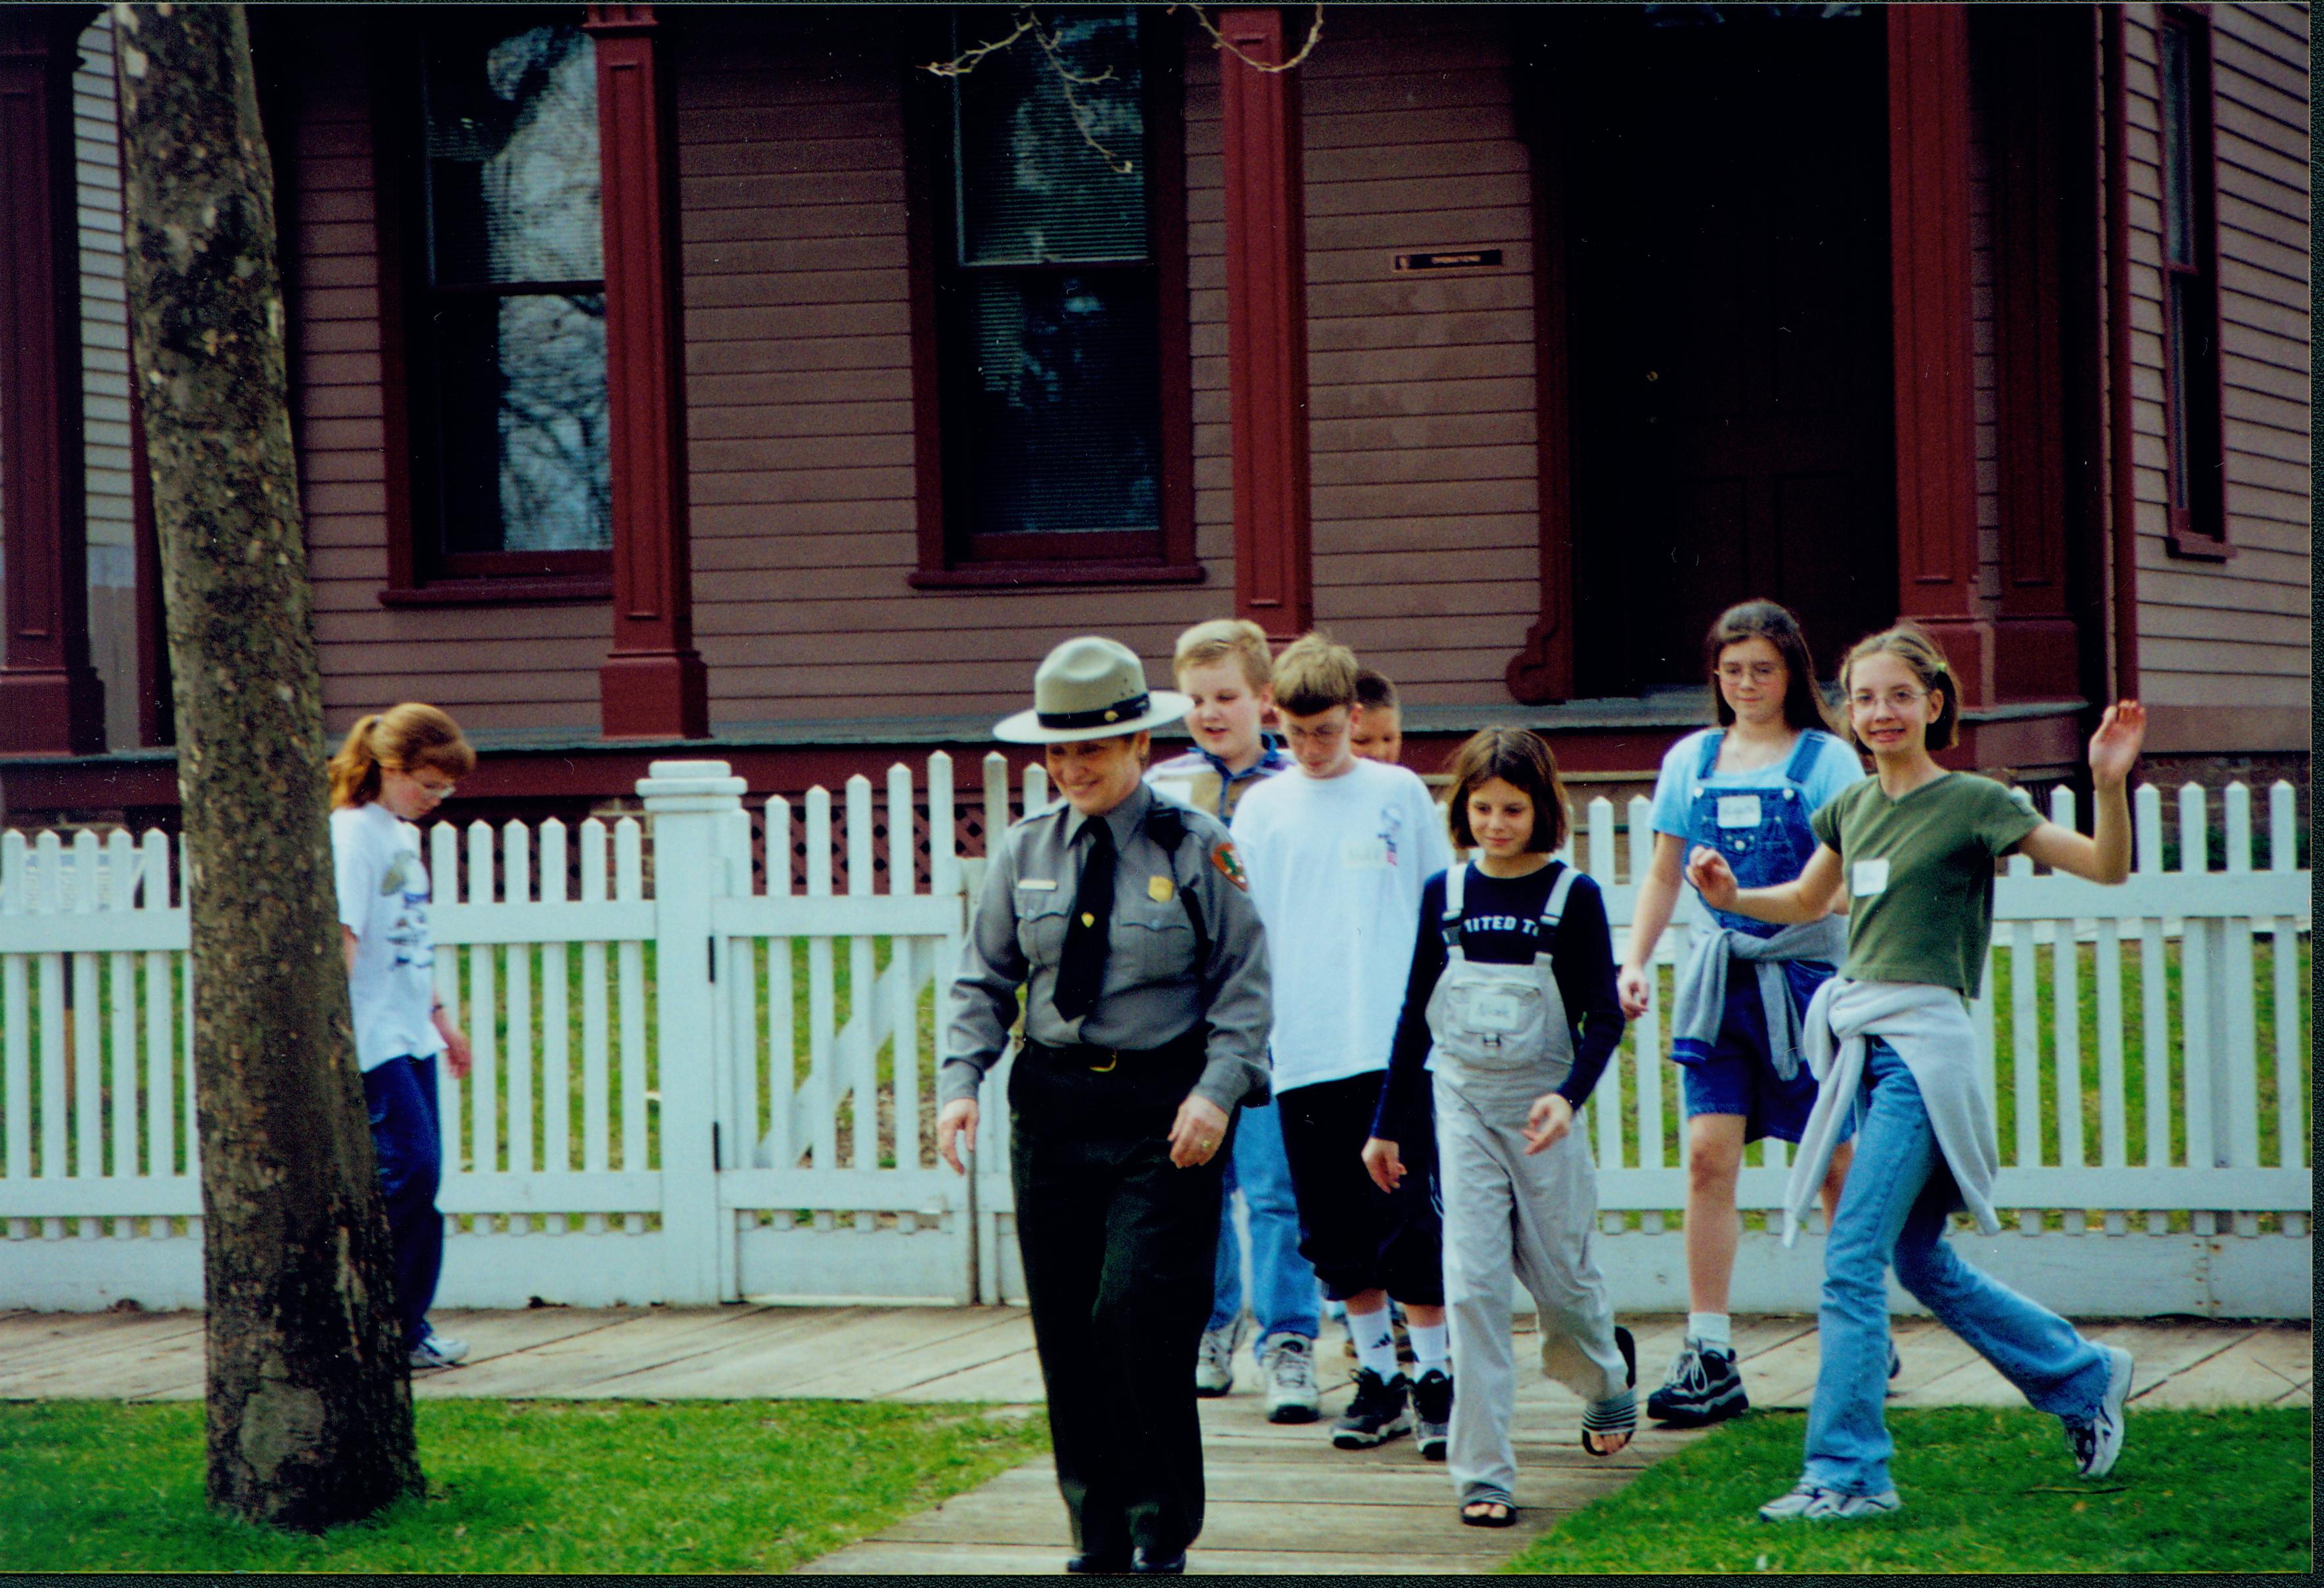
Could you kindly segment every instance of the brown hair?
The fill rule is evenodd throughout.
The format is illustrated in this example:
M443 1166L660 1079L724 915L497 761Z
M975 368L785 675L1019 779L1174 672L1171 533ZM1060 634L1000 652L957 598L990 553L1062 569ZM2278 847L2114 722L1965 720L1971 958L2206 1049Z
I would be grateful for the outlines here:
M1736 717L1717 685L1720 652L1728 646L1756 637L1766 640L1776 648L1787 670L1783 712L1787 725L1797 731L1834 726L1815 681L1815 673L1807 642L1794 615L1778 603L1754 598L1728 608L1711 625L1704 640L1705 668L1712 681L1711 693L1715 721L1721 726L1731 725Z
M1932 638L1916 625L1904 623L1864 639L1851 648L1840 673L1843 699L1852 688L1849 680L1854 665L1859 660L1882 652L1895 656L1912 671L1923 688L1940 694L1941 705L1938 717L1927 727L1925 746L1932 752L1948 749L1954 743L1960 711L1959 688L1942 651ZM1858 750L1868 749L1856 735L1851 710L1846 737Z
M1353 651L1318 631L1306 633L1292 643L1276 661L1272 676L1273 693L1279 711L1296 716L1313 716L1339 706L1358 705L1358 663Z
M332 808L361 806L378 798L383 770L410 773L426 767L456 778L466 775L475 766L476 757L456 722L438 707L410 701L358 719L328 764Z
M1362 665L1357 673L1356 690L1359 703L1367 710L1399 710L1397 693L1394 682L1376 669Z
M1473 734L1458 749L1448 769L1452 779L1448 809L1451 836L1463 849L1477 847L1466 807L1469 797L1481 784L1499 777L1526 794L1535 805L1534 830L1526 846L1531 853L1551 854L1563 845L1569 830L1566 798L1551 748L1538 734L1522 728L1487 728Z
M1225 618L1204 621L1185 630L1176 640L1173 659L1174 679L1190 668L1207 665L1231 658L1239 662L1249 686L1255 692L1270 688L1273 662L1265 632L1256 623L1247 619Z

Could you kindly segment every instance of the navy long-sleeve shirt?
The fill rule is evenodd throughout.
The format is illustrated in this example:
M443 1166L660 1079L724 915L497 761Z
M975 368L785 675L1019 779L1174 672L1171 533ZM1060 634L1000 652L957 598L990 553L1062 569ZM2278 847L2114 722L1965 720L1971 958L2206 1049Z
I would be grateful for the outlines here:
M1574 1058L1570 1076L1556 1090L1578 1109L1588 1100L1627 1024L1619 1006L1608 917L1600 890L1588 875L1577 875L1570 890L1552 951L1552 969L1573 1033ZM1401 1142L1430 1119L1425 1065L1433 1040L1426 1019L1427 1005L1450 958L1442 933L1446 880L1441 872L1425 884L1420 908L1422 923L1374 1125L1375 1136ZM1542 913L1562 865L1554 863L1521 878L1498 879L1473 869L1464 885L1462 941L1464 954L1473 964L1530 965L1538 949Z

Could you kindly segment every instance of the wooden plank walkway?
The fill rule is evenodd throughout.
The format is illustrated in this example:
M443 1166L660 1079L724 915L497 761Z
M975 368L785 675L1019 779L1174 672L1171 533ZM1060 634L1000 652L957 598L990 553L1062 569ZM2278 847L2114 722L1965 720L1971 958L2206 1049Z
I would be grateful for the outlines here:
M472 1343L471 1365L415 1379L420 1398L684 1399L819 1398L1038 1404L1042 1393L1027 1316L1020 1308L798 1308L745 1306L706 1309L637 1308L439 1313L438 1326ZM1370 1452L1334 1452L1322 1426L1277 1427L1265 1423L1247 1356L1236 1394L1204 1405L1210 1518L1191 1564L1197 1573L1462 1574L1489 1570L1537 1532L1698 1436L1647 1428L1622 1456L1599 1463L1579 1450L1579 1401L1535 1375L1521 1375L1517 1421L1521 1525L1507 1531L1460 1527L1444 1468L1420 1461L1409 1439ZM0 1399L188 1399L202 1392L202 1320L192 1313L66 1315L0 1312ZM1054 1574L1068 1544L1052 1468L1045 1457L804 1568L808 1574ZM2139 1362L2135 1405L2312 1404L2313 1364L2309 1325L2163 1321L2095 1325L2093 1337L2130 1349ZM1955 1337L1925 1318L1896 1320L1903 1370L1895 1405L2017 1404L2016 1393ZM1755 1405L1804 1407L1816 1372L1816 1332L1808 1317L1738 1318L1736 1339ZM1683 1324L1679 1317L1634 1317L1643 1380L1656 1382ZM1345 1405L1350 1368L1331 1329L1322 1353L1328 1417ZM1531 1337L1519 1336L1519 1362L1530 1361Z

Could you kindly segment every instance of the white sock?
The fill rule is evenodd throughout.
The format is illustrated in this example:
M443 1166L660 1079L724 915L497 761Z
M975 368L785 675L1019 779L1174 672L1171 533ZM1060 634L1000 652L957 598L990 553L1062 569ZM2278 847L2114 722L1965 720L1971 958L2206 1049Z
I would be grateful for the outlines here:
M1356 1347L1360 1366L1374 1372L1384 1380L1391 1379L1400 1371L1395 1351L1390 1310L1384 1305L1376 1311L1366 1315L1349 1310L1346 1321Z
M1407 1333L1416 1358L1416 1377L1431 1371L1449 1371L1449 1324L1425 1326L1412 1323L1407 1317Z
M1687 1316L1686 1337L1690 1343L1711 1347L1731 1353L1730 1317L1727 1313L1690 1312Z

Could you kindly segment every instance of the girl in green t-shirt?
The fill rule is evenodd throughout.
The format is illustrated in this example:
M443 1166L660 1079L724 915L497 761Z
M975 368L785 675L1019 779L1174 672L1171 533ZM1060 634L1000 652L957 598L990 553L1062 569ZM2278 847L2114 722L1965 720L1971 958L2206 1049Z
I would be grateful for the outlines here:
M1851 739L1873 755L1876 775L1837 796L1813 818L1819 845L1795 882L1743 891L1716 850L1695 849L1687 873L1710 906L1781 923L1817 919L1848 896L1849 952L1840 974L1820 990L1805 1018L1807 1048L1822 1084L1792 1174L1786 1241L1821 1180L1844 1113L1857 1113L1856 1153L1827 1241L1819 1376L1810 1411L1803 1475L1792 1491L1759 1509L1766 1520L1854 1519L1897 1510L1883 1408L1887 1334L1885 1269L2041 1408L2061 1417L2081 1475L2105 1476L2118 1456L2133 1366L2128 1353L2089 1342L2064 1319L1966 1264L1942 1239L1950 1213L1965 1206L1989 1234L1999 1231L1988 1197L1997 1155L1989 1105L1978 1081L1967 1000L1974 997L1990 936L1994 861L2007 852L2100 883L2121 883L2132 858L2126 781L2144 738L2144 711L2135 700L2108 706L2089 744L2096 820L2092 837L2048 822L1997 781L1942 769L1931 754L1953 743L1960 693L1941 651L1924 632L1906 624L1858 642L1841 670Z

